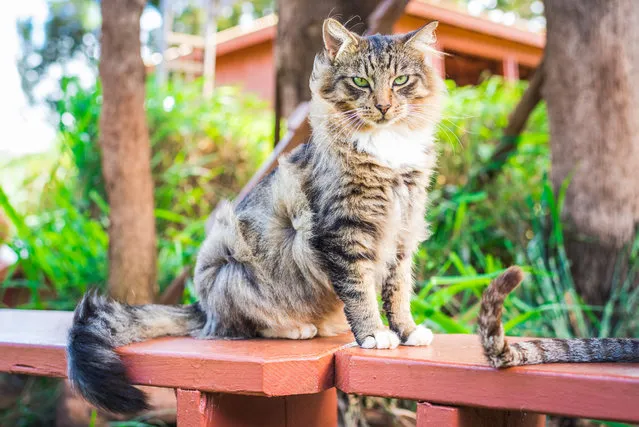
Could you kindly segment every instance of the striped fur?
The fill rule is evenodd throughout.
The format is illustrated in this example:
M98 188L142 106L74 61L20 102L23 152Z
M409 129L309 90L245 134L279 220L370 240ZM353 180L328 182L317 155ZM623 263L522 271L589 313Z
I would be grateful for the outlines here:
M199 300L198 306L180 307L141 306L131 307L96 297L86 297L78 308L68 345L70 379L79 391L92 403L116 412L134 412L145 406L144 396L129 384L114 347L162 335L190 335L200 338L231 338L270 337L298 339L335 335L352 329L358 343L364 348L393 348L399 345L428 345L432 339L431 331L414 323L410 311L412 254L428 233L424 219L428 187L437 157L433 135L440 113L444 84L428 64L435 24L408 35L359 37L331 19L324 25L325 50L316 56L311 82L311 141L279 159L279 167L266 177L235 207L230 202L219 206L211 231L200 249L193 277ZM375 294L380 289L390 328L383 325ZM352 78L360 76L370 82L369 88L358 87ZM401 76L408 76L401 85L393 83Z
M492 367L499 368L527 365L551 363L600 362L639 362L639 339L613 338L565 339L537 339L510 344L505 338L501 320L503 308L503 303L507 295L518 286L523 279L523 272L517 267L511 267L491 283L484 293L482 298L479 319L479 333L485 355Z
M192 334L201 328L204 322L204 316L198 305L172 307L159 305L133 306L119 303L93 293L87 293L75 310L73 324L69 334L67 352L68 376L75 389L89 401L98 407L120 413L134 413L147 408L146 398L143 392L131 385L127 379L121 359L115 351L116 347L161 336L179 336Z

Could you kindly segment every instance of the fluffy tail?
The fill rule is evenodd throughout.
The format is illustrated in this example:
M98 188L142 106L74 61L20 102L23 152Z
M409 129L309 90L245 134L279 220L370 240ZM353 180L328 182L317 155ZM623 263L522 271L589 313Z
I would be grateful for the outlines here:
M172 306L154 305L132 306L119 303L93 293L87 293L76 308L67 346L68 375L74 388L88 401L98 407L115 413L132 414L148 408L145 394L140 390L132 386L126 375L125 368L115 349L120 346L156 337L169 335L178 336L189 335L198 331L204 324L205 316L197 304L186 306Z
M483 294L479 318L479 332L484 352L491 366L498 368L547 363L602 362L639 362L639 339L611 338L569 339L538 339L510 344L505 338L501 320L504 300L508 294L518 286L523 279L523 272L517 267L511 267L493 281Z

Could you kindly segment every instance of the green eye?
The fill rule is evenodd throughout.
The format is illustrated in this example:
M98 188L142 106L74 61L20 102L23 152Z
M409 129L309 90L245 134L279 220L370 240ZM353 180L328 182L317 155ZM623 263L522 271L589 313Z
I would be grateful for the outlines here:
M402 85L406 83L408 79L408 77L407 75L404 75L396 77L393 83L394 85L398 86Z
M364 87L362 88L368 87L370 86L369 82L364 78L360 77L353 77L353 82L359 87Z

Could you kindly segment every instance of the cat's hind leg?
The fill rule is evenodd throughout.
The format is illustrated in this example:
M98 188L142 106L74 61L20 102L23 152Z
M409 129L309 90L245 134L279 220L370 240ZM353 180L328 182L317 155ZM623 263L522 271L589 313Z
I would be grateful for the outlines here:
M321 321L317 322L318 335L326 337L334 336L351 331L344 312L343 304L340 304L338 308L324 317Z

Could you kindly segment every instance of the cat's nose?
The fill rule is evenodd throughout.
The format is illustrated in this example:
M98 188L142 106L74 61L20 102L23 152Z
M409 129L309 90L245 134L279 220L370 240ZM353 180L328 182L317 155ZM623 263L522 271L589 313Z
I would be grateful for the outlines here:
M390 109L391 105L390 103L386 104L376 104L375 107L383 114L381 115L385 115L388 110Z

